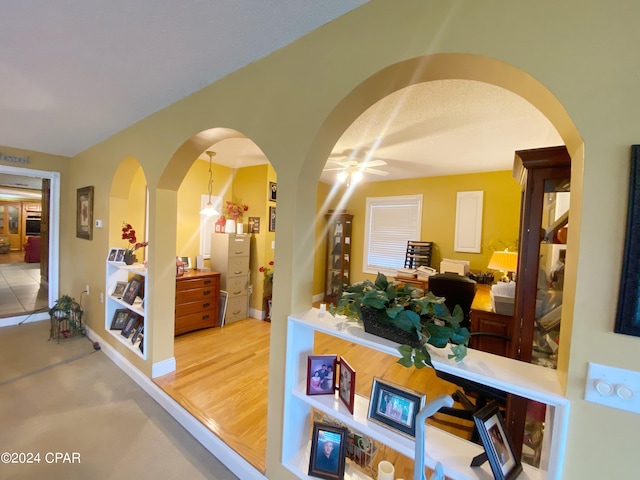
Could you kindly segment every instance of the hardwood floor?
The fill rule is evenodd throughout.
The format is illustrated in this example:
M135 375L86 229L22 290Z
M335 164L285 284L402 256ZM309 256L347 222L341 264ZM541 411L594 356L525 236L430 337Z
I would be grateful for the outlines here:
M175 337L176 371L153 381L259 471L265 472L267 438L266 425L270 323L253 319L247 319L219 328L207 329ZM433 370L428 368L420 370L404 368L396 363L397 358L317 332L314 354L336 354L345 358L356 371L356 393L369 397L374 376L427 394L427 400L444 393L451 394L456 387L437 378ZM448 417L440 418L435 417L428 423L468 439L473 426L468 422L457 423ZM412 478L413 463L405 458L398 458L396 453L384 450L378 453L397 465L396 477Z

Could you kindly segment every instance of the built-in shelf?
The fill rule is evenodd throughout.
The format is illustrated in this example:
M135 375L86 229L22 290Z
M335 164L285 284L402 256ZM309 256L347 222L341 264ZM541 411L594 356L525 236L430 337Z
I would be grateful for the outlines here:
M146 343L146 336L142 330L142 336L133 343L127 338L122 335L120 330L111 330L111 325L115 312L120 309L126 309L134 314L138 315L146 325L146 302L144 304L139 300L130 305L119 297L110 294L113 290L117 282L128 282L135 276L141 277L146 280L146 268L141 264L126 265L122 262L106 261L106 291L107 293L105 303L105 330L114 338L138 356L145 359ZM142 351L139 349L142 344Z
M314 308L288 318L283 447L283 464L299 478L307 478L311 409L317 409L351 428L380 442L410 458L414 458L415 441L367 419L369 398L356 395L354 414L350 413L337 396L325 395L306 396L307 356L313 354L315 332L320 332L398 357L397 343L366 333L358 323L343 317L335 317ZM520 479L560 479L568 418L569 403L562 394L556 371L470 349L464 360L458 364L447 358L450 349L430 349L434 367L439 370L544 403L548 406L545 434L545 446L540 470L525 464ZM493 478L488 463L480 467L470 467L471 460L482 452L482 447L427 424L425 428L425 466L432 468L441 461L447 477L455 479Z

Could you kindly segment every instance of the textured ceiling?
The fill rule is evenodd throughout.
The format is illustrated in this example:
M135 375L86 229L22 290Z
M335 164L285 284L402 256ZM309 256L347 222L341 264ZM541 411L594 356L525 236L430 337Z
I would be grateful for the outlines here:
M363 0L324 1L304 0L241 0L222 2L187 0L182 2L74 0L28 0L3 4L0 25L3 37L0 50L0 145L72 156L158 110L289 43L367 1ZM337 144L330 159L349 160L343 153L353 153L355 160L384 160L375 170L390 172L385 176L365 174L364 181L373 181L511 169L515 150L562 144L560 137L545 117L523 99L499 87L471 81L443 80L413 86L394 93L371 107L347 130ZM250 139L234 138L215 143L215 162L235 168L268 161ZM337 171L324 172L321 180L332 184ZM326 167L340 166L332 161Z

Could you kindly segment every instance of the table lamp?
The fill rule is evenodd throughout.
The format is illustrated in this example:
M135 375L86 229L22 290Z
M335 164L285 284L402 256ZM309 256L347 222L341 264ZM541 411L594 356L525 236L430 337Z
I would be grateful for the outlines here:
M502 251L494 251L487 268L503 272L503 275L500 281L512 281L512 274L517 271L518 256L517 252L511 252L507 250Z

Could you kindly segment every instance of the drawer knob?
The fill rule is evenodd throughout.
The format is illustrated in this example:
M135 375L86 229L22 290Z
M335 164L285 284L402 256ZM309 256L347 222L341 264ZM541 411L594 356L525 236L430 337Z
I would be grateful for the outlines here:
M233 315L237 315L242 311L240 310L233 312Z
M241 291L237 291L233 292L234 295L238 295L243 292Z
M203 295L208 295L212 292L209 290L205 290L204 292L203 290Z
M206 308L210 306L210 304L211 303L207 302L203 304L203 308Z
M204 284L207 285L211 284L211 280L204 280Z
M241 274L242 273L242 269L241 271L235 271L234 274Z
M202 318L204 320L208 319L209 317L208 313L207 315L203 315Z

